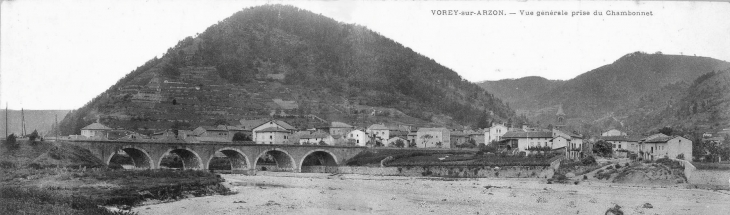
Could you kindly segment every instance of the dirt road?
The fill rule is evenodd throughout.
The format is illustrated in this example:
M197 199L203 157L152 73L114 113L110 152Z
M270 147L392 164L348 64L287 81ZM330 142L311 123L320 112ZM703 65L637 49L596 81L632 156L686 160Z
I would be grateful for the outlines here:
M597 182L586 182L578 185L570 184L546 184L545 180L533 179L457 179L392 177L353 175L303 174L289 173L263 173L257 176L224 175L226 185L239 194L228 196L213 196L187 199L170 203L143 206L133 209L141 214L347 214L602 214L615 204L621 205L624 214L730 214L730 193L723 191L716 191L685 189L681 186L665 187L628 186ZM651 204L653 208L642 208L645 203Z

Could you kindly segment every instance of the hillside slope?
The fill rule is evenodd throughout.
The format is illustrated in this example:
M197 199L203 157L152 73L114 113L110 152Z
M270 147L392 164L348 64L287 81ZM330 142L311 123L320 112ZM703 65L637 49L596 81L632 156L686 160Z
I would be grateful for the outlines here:
M477 83L478 85L497 97L510 104L518 103L525 98L531 98L537 95L551 90L565 83L565 81L559 80L549 80L542 77L534 76L530 76L517 79L506 79L495 81L485 81Z
M389 122L418 125L443 125L448 126L471 125L490 120L505 121L515 116L514 111L475 84L466 81L453 71L395 42L361 26L340 23L332 19L290 6L267 5L245 9L210 27L196 37L186 37L159 59L152 59L132 72L106 91L83 107L71 113L62 122L65 134L77 133L81 127L97 119L112 126L143 130L169 128L174 121L188 126L249 118L282 116L299 128L315 126L325 120L336 120L362 126L375 122Z
M535 87L545 92L514 99L510 106L520 112L526 113L532 121L540 121L548 125L550 118L554 118L555 112L545 110L554 110L556 106L563 105L571 126L574 130L582 130L586 132L595 132L609 128L620 128L639 133L646 132L661 123L636 120L625 120L629 118L639 116L646 120L656 115L682 98L685 94L693 81L702 75L711 72L730 68L730 63L706 57L702 57L656 54L650 54L635 52L624 56L612 63L587 72L551 88L542 86ZM491 92L500 92L492 88ZM514 81L508 79L505 83Z

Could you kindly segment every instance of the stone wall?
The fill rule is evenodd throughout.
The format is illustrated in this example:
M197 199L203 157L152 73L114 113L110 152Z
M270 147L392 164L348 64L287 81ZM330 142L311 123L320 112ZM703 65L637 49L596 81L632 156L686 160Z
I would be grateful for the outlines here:
M302 172L321 173L361 174L365 175L394 176L403 176L418 177L427 176L446 177L469 178L551 178L554 173L554 169L549 166L508 166L499 168L475 166L415 166L393 167L370 167L348 166L302 166Z
M702 184L711 185L730 186L730 171L722 170L695 170L691 172L691 176L687 176L689 184Z

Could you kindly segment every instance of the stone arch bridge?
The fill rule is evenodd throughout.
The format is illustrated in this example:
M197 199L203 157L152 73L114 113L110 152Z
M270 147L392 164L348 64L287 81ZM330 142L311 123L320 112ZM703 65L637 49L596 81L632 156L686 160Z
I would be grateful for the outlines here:
M76 140L69 143L85 148L108 165L114 155L121 150L132 158L135 168L148 169L158 169L164 157L169 154L176 154L182 159L183 169L210 169L210 165L213 158L222 154L229 160L233 171L255 171L258 159L266 154L270 154L274 158L276 167L280 170L300 172L306 160L315 157L319 160L318 165L325 165L330 166L343 165L345 161L364 151L366 147L349 146L295 145L273 145L257 144L253 142L231 143L193 143L171 142L143 142L121 141L98 141Z

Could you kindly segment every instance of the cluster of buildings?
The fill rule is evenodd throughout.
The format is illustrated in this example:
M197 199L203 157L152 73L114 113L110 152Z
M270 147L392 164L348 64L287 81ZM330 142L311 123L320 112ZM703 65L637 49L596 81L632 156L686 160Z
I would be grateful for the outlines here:
M572 132L564 132L565 122L563 110L561 106L556 113L556 125L549 129L537 129L524 126L520 128L510 128L503 124L495 124L488 128L473 130L453 130L442 127L428 128L416 128L411 126L378 124L373 124L365 128L360 128L341 122L332 122L325 126L301 130L281 120L262 119L254 120L239 120L239 125L233 126L224 125L210 126L200 126L192 130L166 130L148 136L120 129L112 129L98 122L89 125L81 129L81 135L69 136L73 139L94 139L148 141L180 141L190 143L227 143L247 141L259 144L337 145L397 147L410 148L448 148L475 147L483 144L496 147L500 150L516 154L564 153L567 159L579 159L592 154L593 144L598 140L586 140L583 135ZM614 129L602 133L598 139L610 143L615 157L629 157L634 154L638 158L650 160L666 157L690 160L692 155L692 141L680 136L668 136L661 133L642 138L629 136L624 132Z
M692 141L684 137L676 135L671 136L660 133L655 134L645 137L632 137L623 132L613 129L603 133L599 139L611 144L614 154L619 157L628 157L631 155L635 155L639 158L645 160L653 160L666 157L691 161L692 159Z

